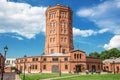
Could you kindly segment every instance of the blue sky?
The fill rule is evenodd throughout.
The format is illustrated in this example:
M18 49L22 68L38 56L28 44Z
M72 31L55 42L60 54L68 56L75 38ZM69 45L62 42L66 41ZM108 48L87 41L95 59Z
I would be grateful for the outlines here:
M24 55L31 56L36 56L40 55L44 52L45 36L45 26L46 28L45 19L45 12L47 7L50 6L54 6L59 3L60 4L65 6L69 6L72 9L73 13L73 33L74 45L74 49L79 49L85 51L87 55L88 54L95 51L99 52L113 48L117 48L120 49L120 4L120 0L0 0L0 47L0 51L3 55L4 52L3 47L7 45L9 49L7 53L7 57L14 57L18 58L19 57L23 57Z

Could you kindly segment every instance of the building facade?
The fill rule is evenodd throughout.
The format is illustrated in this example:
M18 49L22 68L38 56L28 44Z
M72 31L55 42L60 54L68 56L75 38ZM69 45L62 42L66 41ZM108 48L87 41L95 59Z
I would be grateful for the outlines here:
M15 64L16 58L6 58L5 63L5 72L10 72L15 71L16 64L15 66Z
M101 71L102 69L102 62L100 58L97 58L87 57L85 52L81 50L74 50L73 41L72 24L72 10L67 6L62 6L59 4L55 5L57 6L51 6L47 8L46 13L46 35L45 48L44 55L38 56L25 57L16 59L16 67L19 71L23 73L23 72L30 73L51 73L55 72L70 73L74 73L85 72L86 70L93 71Z
M2 68L5 66L3 66L5 58L4 57L0 52L0 73L2 72Z
M72 27L72 12L70 8L68 7L62 6L58 4L57 5L52 7L48 7L46 11L46 37L45 50L45 54L50 54L55 52L56 53L69 53L72 49L73 51L73 42Z
M111 72L109 73L113 72L116 73L120 73L120 58L116 58L112 57L114 58L104 60L103 63L103 70L107 72Z

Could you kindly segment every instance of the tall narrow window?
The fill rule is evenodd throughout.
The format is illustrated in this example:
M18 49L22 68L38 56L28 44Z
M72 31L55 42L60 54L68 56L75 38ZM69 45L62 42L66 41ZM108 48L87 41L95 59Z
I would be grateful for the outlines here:
M62 53L65 53L65 49L62 49Z
M55 38L53 38L53 42L55 42Z
M64 42L66 42L66 36L64 39Z
M35 65L35 69L37 69L37 65Z
M74 59L76 59L76 54L74 54Z
M65 69L68 69L68 65L65 65Z
M79 58L79 54L77 54L77 60Z
M66 22L64 22L64 27L66 27Z
M43 69L46 69L46 65L43 65Z
M80 55L80 60L81 58L81 53Z
M67 56L65 59L64 57L64 61L68 61L68 60Z

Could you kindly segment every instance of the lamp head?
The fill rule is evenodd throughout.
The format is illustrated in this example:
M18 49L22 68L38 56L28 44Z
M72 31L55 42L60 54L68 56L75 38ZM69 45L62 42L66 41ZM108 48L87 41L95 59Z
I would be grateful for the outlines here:
M6 52L8 51L8 47L6 45L4 48L5 53Z

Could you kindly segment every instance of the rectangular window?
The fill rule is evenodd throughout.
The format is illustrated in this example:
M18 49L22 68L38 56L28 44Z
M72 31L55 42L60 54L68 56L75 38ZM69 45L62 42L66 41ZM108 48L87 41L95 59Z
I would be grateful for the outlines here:
M32 61L35 61L35 58L33 58Z
M38 61L38 58L36 58L36 61Z
M37 69L37 65L35 65L35 69Z
M81 58L81 53L80 55L80 60Z
M46 61L46 58L43 58L43 61Z
M65 53L65 49L62 49L62 53Z
M76 54L74 54L74 59L76 59Z
M33 58L32 61L35 62L33 61L38 61L38 58Z
M64 61L68 61L68 58L64 58Z
M46 69L46 65L43 65L43 69Z
M57 60L58 62L58 58L52 58L52 61L56 62Z
M79 58L79 54L77 54L77 60Z
M65 69L68 69L68 65L65 65Z

